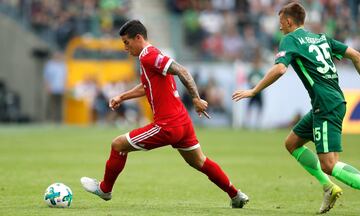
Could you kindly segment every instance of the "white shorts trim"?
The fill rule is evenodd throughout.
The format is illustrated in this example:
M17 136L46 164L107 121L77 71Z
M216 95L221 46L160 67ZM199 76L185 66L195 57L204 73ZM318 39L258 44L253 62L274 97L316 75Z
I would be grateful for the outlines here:
M184 151L190 151L196 149L200 147L200 144L199 143L195 145L187 148L176 148L176 149Z
M141 147L136 144L134 144L131 140L130 135L129 137L129 133L130 132L126 133L126 136L125 134L127 141L128 141L130 145L139 150L147 151L147 149Z

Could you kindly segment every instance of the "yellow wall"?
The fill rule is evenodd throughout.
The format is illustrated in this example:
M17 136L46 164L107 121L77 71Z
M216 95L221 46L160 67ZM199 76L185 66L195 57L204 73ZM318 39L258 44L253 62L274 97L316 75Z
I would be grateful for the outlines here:
M360 120L359 116L360 108L360 90L346 90L348 91L344 91L346 102L347 100L347 106L346 104L347 109L346 114L344 118L343 125L343 132L345 133L360 134ZM357 109L357 110L354 109L358 108Z
M68 72L67 83L68 94L66 94L65 103L65 123L76 124L88 124L92 121L91 106L88 101L77 98L74 97L71 92L74 87L86 78L89 77L96 79L98 84L101 86L111 81L129 80L133 80L136 78L135 67L135 60L126 54L126 58L121 60L86 59L78 59L74 58L74 54L77 49L83 49L96 51L105 50L125 52L123 42L119 39L106 39L84 38L79 37L72 40L68 46L65 53Z

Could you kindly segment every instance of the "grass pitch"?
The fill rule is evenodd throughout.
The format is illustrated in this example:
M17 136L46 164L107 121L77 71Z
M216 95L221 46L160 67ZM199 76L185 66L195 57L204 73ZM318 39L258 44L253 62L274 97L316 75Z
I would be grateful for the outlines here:
M250 203L243 209L230 209L228 196L219 189L202 174L189 167L183 160L176 150L166 147L146 152L129 153L126 168L119 177L113 192L113 200L106 202L84 191L79 182L80 177L85 176L95 177L101 179L110 148L111 139L127 131L114 128L91 128L43 126L0 126L0 215L136 215L197 215L315 215L322 201L322 191L320 185L288 154L283 146L283 140L289 131L247 131L227 129L197 129L197 133L204 152L210 158L219 163L229 176L232 182L250 196ZM43 192L53 182L62 182L71 187L73 194L72 206L68 209L53 209L46 206L43 200ZM344 189L344 194L327 215L360 215L360 192L334 180ZM343 135L344 151L341 155L340 159L360 169L360 135ZM309 143L308 146L313 149L313 144Z

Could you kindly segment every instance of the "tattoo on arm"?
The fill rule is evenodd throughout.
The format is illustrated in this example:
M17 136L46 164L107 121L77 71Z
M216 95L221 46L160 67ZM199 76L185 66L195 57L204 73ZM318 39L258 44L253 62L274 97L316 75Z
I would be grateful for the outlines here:
M181 65L174 61L173 61L170 66L168 70L168 73L178 76L182 83L187 89L192 98L200 98L196 84L190 73Z

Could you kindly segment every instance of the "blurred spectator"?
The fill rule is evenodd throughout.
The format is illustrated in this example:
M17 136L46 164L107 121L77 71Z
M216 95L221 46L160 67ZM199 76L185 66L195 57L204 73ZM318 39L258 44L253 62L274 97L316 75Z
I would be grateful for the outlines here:
M172 13L183 16L186 45L196 53L201 53L200 60L230 60L234 58L235 50L239 43L239 39L232 34L239 31L242 46L240 51L243 55L236 57L243 61L251 62L253 57L253 52L259 45L266 53L275 51L278 43L281 38L279 31L278 20L278 12L281 7L287 0L197 0L168 0L169 9ZM303 0L302 3L308 12L307 17L308 23L305 27L315 32L323 32L332 36L341 41L349 40L356 41L360 38L357 28L360 24L359 17L360 0L348 0L344 1L332 0L321 1L307 0ZM234 47L230 47L229 36L234 40ZM202 46L196 46L198 40ZM269 54L267 58L272 58ZM228 31L232 28L233 32ZM221 46L220 39L223 41Z
M198 8L195 7L193 8L185 11L183 15L183 20L185 31L185 41L188 46L197 46L197 50L198 49L200 48L198 44L200 44L203 39L205 35L205 31L201 28L199 20L199 15Z
M55 52L50 60L45 64L44 69L44 80L45 88L47 95L47 120L50 120L59 124L62 120L63 104L63 98L65 89L65 85L67 73L66 65L65 64L62 53Z
M197 85L198 86L198 90L200 97L201 98L205 98L204 89L203 85L201 85L199 77L199 72L200 74L199 68L195 68L192 74L194 81ZM184 91L182 95L182 101L184 104L187 110L192 110L193 108L193 103L192 98L187 91Z
M244 116L245 123L244 121L244 125L246 128L250 128L257 129L261 127L261 123L263 108L263 96L262 91L255 96L249 99L245 117ZM261 64L261 58L260 54L256 54L256 56L253 61L251 70L247 77L249 88L254 88L258 82L262 79L264 75L264 71Z
M211 4L213 5L214 9L221 11L225 11L234 10L236 5L236 1L234 0L211 0Z
M252 52L255 44L266 50L263 52L274 52L281 36L278 30L278 11L287 0L166 0L163 5L167 7L171 13L180 17L183 23L182 28L178 31L184 31L184 41L177 41L185 44L195 55L187 55L196 60L228 60L237 59L248 62L252 61ZM30 1L18 0L0 0L1 10L13 16L18 16L20 20L48 42L53 42L59 49L64 49L69 41L77 35L90 34L96 36L112 36L127 19L132 0L34 0ZM307 23L305 27L315 32L323 32L341 41L358 41L360 37L358 30L360 23L359 10L360 0L325 0L321 1L309 0L302 0L301 2L307 10ZM240 39L242 45L240 51L243 55L238 55L235 50L239 49ZM233 42L234 47L229 46Z
M242 60L246 61L247 62L251 62L254 57L255 57L256 51L259 45L258 46L258 42L256 38L254 27L249 25L244 28L244 32L243 35L244 40L242 48L243 52L242 53Z
M221 32L222 28L222 27L224 24L224 18L220 12L215 10L214 10L213 6L210 1L205 1L205 9L201 11L200 10L199 21L200 25L204 30L206 33L211 34L215 34Z
M112 98L117 96L127 90L126 87L125 83L122 81L118 80L114 80L104 85L102 89L103 95L104 95L107 102ZM108 108L108 112L106 114L106 122L111 124L115 124L115 123L119 118L124 119L125 117L125 107L124 103L122 103L117 110L113 111Z
M203 51L202 58L205 60L212 60L220 58L223 54L223 41L222 36L220 32L216 32L218 33L215 33L206 38L202 43L202 53Z
M224 102L224 98L225 94L224 90L218 86L214 77L210 77L207 84L204 89L204 98L208 103L208 108L209 112L218 112L222 113L225 112Z
M67 44L74 35L75 37L75 21L72 16L68 13L62 13L58 19L57 28L55 32L56 37L56 41L58 46L61 50L64 50L65 49Z
M75 36L88 33L97 36L104 34L113 34L127 19L126 13L129 11L129 0L75 0L71 1L67 0L33 0L29 1L19 0L2 0L0 3L1 8L10 14L15 9L16 15L37 34L48 42L53 43L59 48L64 49L69 41Z
M102 93L104 96L106 103L106 110L105 119L106 123L113 125L117 124L120 125L128 125L139 124L142 119L141 110L140 112L138 101L136 100L129 100L125 101L121 104L117 110L113 111L108 108L108 101L112 98L119 95L127 90L132 88L133 83L127 80L118 80L114 79L114 80L104 85L102 89Z
M0 121L1 121L5 120L7 111L6 101L6 97L7 91L6 86L4 81L0 79Z
M239 34L236 28L233 27L231 28L232 27L228 28L227 27L225 35L223 37L223 52L224 52L223 56L225 60L233 61L239 59L241 55L240 54L242 50L242 44L244 43L243 39Z
M92 116L92 122L96 123L99 119L100 122L102 117L106 114L106 110L107 104L104 95L102 95L98 82L95 76L93 75L86 75L83 80L76 84L73 90L73 95L76 100L85 101L88 106L90 107Z

